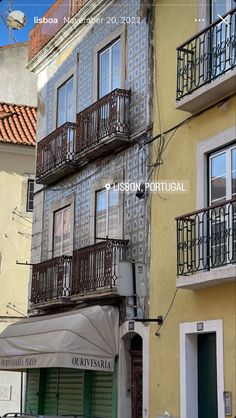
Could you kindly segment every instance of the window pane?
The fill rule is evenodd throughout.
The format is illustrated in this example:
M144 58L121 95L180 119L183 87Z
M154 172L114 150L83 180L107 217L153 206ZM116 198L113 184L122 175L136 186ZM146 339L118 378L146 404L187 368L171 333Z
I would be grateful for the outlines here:
M215 201L225 200L226 198L226 153L222 153L222 154L217 155L211 159L210 175L211 189L211 199L210 204L217 202Z
M61 253L62 232L62 211L60 211L55 213L54 214L54 233L53 248L54 256L60 255Z
M65 208L63 212L63 254L64 254L68 253L70 244L70 207L66 208Z
M232 197L236 196L236 148L232 150Z
M120 71L118 70L114 72L113 71L112 78L112 90L117 89L115 88L119 88L121 87L120 78Z
M74 118L73 105L73 78L71 78L66 84L67 88L66 95L66 111L67 113L65 122L73 122Z
M111 189L109 191L109 204L108 223L108 234L110 238L118 238L118 232L119 222L118 224L119 216L119 192Z
M118 69L120 72L120 41L117 41L112 48L112 71L114 71Z
M103 79L100 84L99 95L100 98L104 96L109 93L109 78L105 78L107 79Z
M96 237L101 238L105 238L107 235L106 218L107 220L107 192L108 191L105 190L98 192L96 194Z
M211 0L211 11L212 23L215 19L216 21L219 17L218 14L220 14L222 16L228 11L226 10L231 8L227 8L227 4L228 0Z
M119 192L115 190L111 189L109 191L109 209L115 206L118 206L119 204Z
M57 119L57 125L58 127L62 125L66 120L65 103L66 93L65 89L65 85L64 85L58 89L58 100Z
M109 73L109 58L110 52L108 48L107 50L101 53L100 56L100 79L104 79L104 78L108 77Z

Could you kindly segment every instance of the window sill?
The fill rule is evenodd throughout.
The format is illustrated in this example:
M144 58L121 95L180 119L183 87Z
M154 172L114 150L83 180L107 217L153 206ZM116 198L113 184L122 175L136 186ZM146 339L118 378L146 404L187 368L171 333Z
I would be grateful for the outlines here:
M205 85L176 102L175 109L189 112L193 114L211 105L228 96L236 91L236 70L234 67L233 69L224 74L208 84Z
M194 290L203 289L209 287L227 283L236 281L236 266L235 264L229 265L212 269L209 271L205 271L194 274L190 276L184 276L186 277L181 276L177 277L176 282L176 287L178 288Z

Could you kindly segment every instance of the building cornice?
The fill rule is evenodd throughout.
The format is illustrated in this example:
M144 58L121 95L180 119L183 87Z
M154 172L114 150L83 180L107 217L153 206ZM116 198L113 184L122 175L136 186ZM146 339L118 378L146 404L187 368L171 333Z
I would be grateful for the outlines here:
M35 56L28 64L27 67L32 72L38 73L48 66L53 57L54 58L53 54L59 50L61 51L67 47L83 30L87 28L88 24L84 22L92 17L96 19L96 16L104 10L108 5L114 1L108 0L100 0L98 3L91 0L85 4L82 8L75 16L71 18L70 22L65 25Z

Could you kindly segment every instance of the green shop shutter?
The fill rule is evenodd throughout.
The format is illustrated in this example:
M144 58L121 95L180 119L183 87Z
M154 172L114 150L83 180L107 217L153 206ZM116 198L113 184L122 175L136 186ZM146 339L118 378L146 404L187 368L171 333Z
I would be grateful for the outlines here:
M115 412L116 407L115 402L114 383L113 374L104 372L91 372L90 381L90 413L92 416L104 418L115 418Z
M27 370L26 390L25 405L25 413L32 414L36 414L36 415L40 412L38 411L39 405L39 390L40 370L38 369L31 369Z
M43 369L40 385L42 386L42 392L41 402L40 402L43 407L42 410L42 414L47 415L57 415L57 403L58 381L58 369L56 368L46 368L48 369Z
M84 393L83 395L84 377L84 370L79 370L64 368L60 368L58 376L58 410L57 414L60 415L70 414L73 415L83 414L83 401Z

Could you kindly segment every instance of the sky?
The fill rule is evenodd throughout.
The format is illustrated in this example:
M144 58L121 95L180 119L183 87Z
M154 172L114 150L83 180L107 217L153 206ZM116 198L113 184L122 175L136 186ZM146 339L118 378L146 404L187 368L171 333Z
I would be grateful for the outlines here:
M56 0L11 0L12 6L12 10L19 10L25 13L27 21L25 28L20 30L14 30L13 33L17 43L27 41L29 32L34 25L35 25L34 21L34 17L42 17L45 13ZM5 24L4 25L3 19L7 17L8 13L8 6L9 0L0 0L0 46L3 46L9 44L8 30Z

